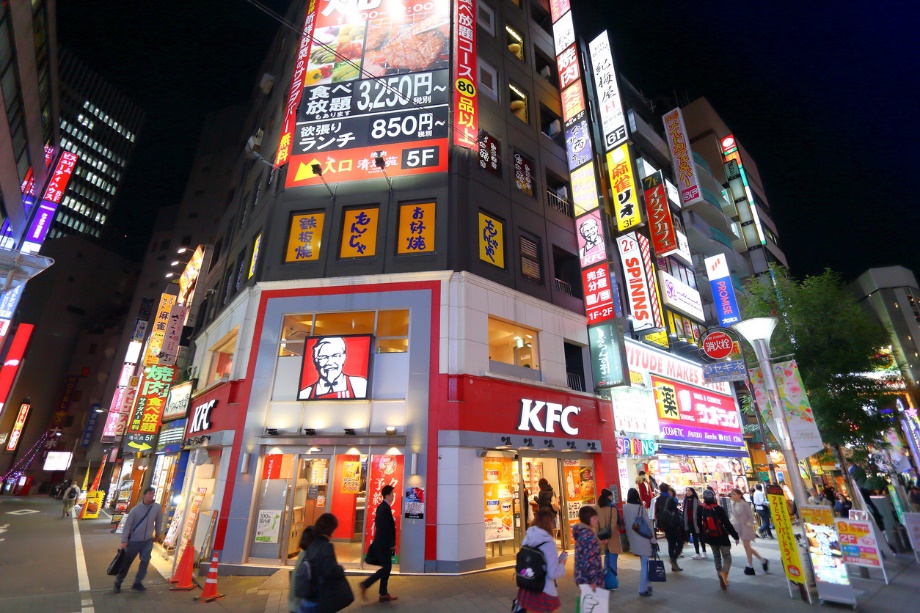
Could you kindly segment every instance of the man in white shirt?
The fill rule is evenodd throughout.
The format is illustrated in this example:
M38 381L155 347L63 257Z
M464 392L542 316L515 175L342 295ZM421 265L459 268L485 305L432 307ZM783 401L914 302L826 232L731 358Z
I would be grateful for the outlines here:
M771 516L769 502L763 491L763 486L757 483L753 497L753 502L755 510L759 516L762 524L759 530L759 535L763 538L775 538L772 533L771 524Z

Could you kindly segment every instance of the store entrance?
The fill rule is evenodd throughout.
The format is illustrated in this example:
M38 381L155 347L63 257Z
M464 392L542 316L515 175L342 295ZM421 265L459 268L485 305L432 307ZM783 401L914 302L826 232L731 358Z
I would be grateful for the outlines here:
M297 467L294 477L293 487L289 488L289 503L287 507L292 511L288 515L286 547L285 551L287 564L293 564L300 550L299 546L300 538L305 528L314 524L317 518L326 512L327 490L330 458L305 455L300 455L297 460Z

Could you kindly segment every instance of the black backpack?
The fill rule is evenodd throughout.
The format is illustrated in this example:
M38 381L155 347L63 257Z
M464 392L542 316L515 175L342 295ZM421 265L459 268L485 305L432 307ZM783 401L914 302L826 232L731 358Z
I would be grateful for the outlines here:
M542 552L538 547L522 546L516 555L516 562L515 571L516 583L519 588L534 592L541 593L543 592L547 575L546 560Z
M76 498L76 490L72 488L71 487L68 491L67 495L67 499L72 499Z

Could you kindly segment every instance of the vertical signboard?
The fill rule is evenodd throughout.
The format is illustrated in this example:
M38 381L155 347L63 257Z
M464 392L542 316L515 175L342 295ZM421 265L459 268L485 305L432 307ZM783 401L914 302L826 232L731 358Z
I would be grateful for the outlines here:
M705 265L720 326L727 327L741 320L740 312L731 279L725 254L720 254L705 259Z
M703 200L702 193L695 167L690 146L680 108L678 107L667 113L663 117L664 126L681 197L681 205L686 206Z
M454 32L454 144L472 150L477 148L478 122L476 33L477 29L475 0L456 0L455 8L456 12Z
M837 532L832 508L825 506L815 506L803 505L799 507L807 542L807 548L814 572L819 598L823 600L856 605L855 595L849 579L840 544L840 538Z
M657 172L643 179L644 196L648 218L649 230L656 256L667 256L679 250L675 227L663 182L661 173Z
M304 79L307 66L315 19L316 0L310 0L307 7L305 20L303 26L288 96L285 102L284 119L281 131L281 136L275 162L277 168L287 163L290 154L296 120L296 112L301 100L305 83Z
M30 411L31 404L22 404L7 442L6 451L14 451L18 445L20 438Z
M582 281L585 294L584 300L586 314L589 325L606 321L615 317L614 311L613 290L611 286L608 264L605 262L582 271Z
M802 564L796 539L792 527L791 519L783 489L778 485L767 485L766 494L768 500L785 573L788 580L799 585L805 585L805 572Z
M625 275L625 280L632 321L633 330L637 331L662 327L661 317L657 294L654 285L654 277L648 276L639 237L636 233L630 233L619 236L616 240L621 257Z
M152 331L148 340L143 362L144 366L148 366L156 364L159 358L169 319L170 312L176 301L176 296L168 294L162 294L152 327Z
M576 219L576 225L578 245L581 268L587 268L601 262L607 262L608 258L604 236L604 229L600 211L596 209Z
M291 222L285 258L285 262L314 261L319 259L321 248L325 214L320 212L297 214L292 217Z
M615 201L613 205L618 231L624 231L641 224L641 213L639 207L637 189L632 160L628 144L625 143L607 153L607 164L611 187Z
M592 358L592 367L595 389L605 389L629 384L629 377L622 331L615 320L588 327L589 342Z
M598 109L601 120L605 151L610 151L627 140L626 118L622 108L622 103L616 77L609 40L608 32L605 31L589 44L590 53L598 99Z
M11 389L14 383L26 349L28 345L34 326L27 323L20 323L14 336L12 341L4 363L0 371L0 416L7 401Z
M796 456L802 460L814 454L824 450L824 446L796 361L792 360L773 364L773 371L788 426L788 431ZM759 407L774 436L779 440L775 428L775 418L771 406L767 401L767 394L761 370L756 368L750 370L750 380Z
M159 363L167 365L175 365L178 356L183 327L188 317L188 307L182 304L175 304L170 310L168 317L166 329L161 345Z
M37 253L46 237L51 225L56 210L61 201L77 161L77 155L64 150L52 174L41 202L33 217L21 248L24 253Z
M500 221L487 215L480 211L478 214L479 242L479 256L481 260L503 269L504 267L504 244L503 223Z
M146 369L139 388L135 407L129 423L125 448L130 451L148 451L152 449L159 429L169 390L175 378L177 367L165 365L155 365Z
M436 205L433 201L426 203L401 204L399 209L397 254L407 254L430 253L435 251L435 225Z

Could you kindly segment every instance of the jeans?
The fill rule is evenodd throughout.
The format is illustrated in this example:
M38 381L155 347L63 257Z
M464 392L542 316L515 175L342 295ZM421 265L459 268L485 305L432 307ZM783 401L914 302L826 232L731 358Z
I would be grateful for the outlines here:
M710 545L712 552L716 570L728 574L732 564L731 545Z
M769 507L765 506L756 511L760 518L762 524L759 531L761 536L766 535L773 538L772 531L770 527L771 521L771 513Z
M360 584L365 588L369 588L374 583L379 580L380 581L379 590L379 595L383 596L388 594L388 582L392 568L392 562L390 553L388 550L383 556L383 565L373 574Z
M126 556L123 562L121 569L115 579L115 585L120 587L128 573L136 557L140 555L139 566L135 577L134 584L141 584L146 575L149 562L152 554L153 539L143 541L128 541L126 548Z
M639 592L641 594L647 592L649 587L648 576L648 562L650 556L640 555L640 569Z
M605 557L605 589L614 589L618 588L618 572L617 568L618 558L618 554L612 553L608 551ZM612 571L614 579L611 585L606 580L607 574L607 569Z

